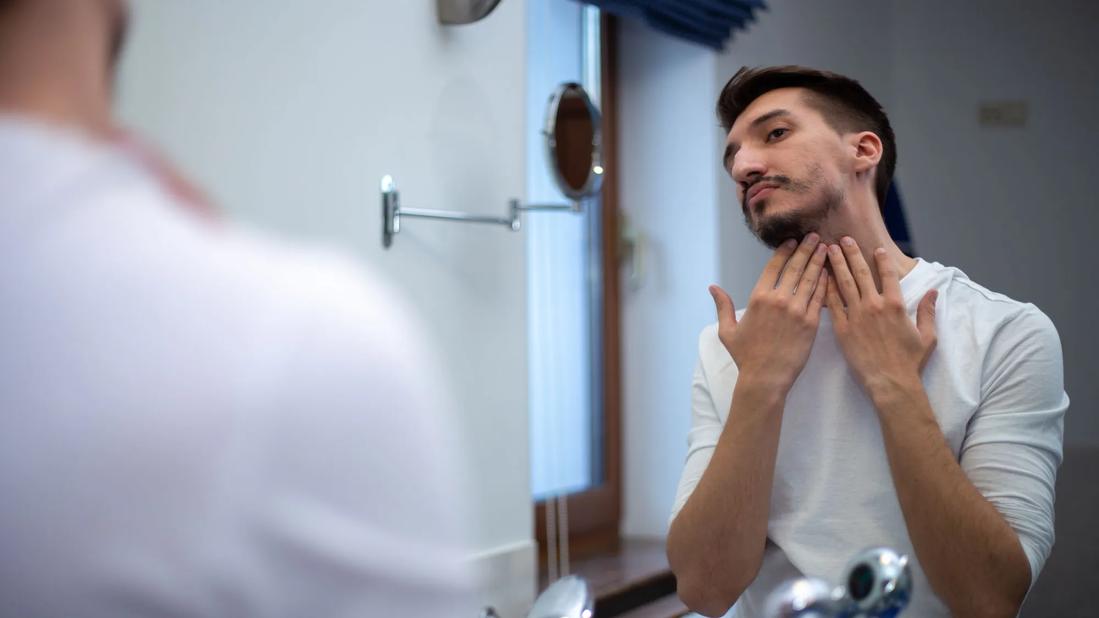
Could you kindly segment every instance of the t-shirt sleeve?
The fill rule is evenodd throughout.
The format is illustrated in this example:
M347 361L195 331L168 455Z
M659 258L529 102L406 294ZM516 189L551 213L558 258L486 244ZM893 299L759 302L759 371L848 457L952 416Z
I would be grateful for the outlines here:
M1056 474L1062 459L1063 419L1070 401L1064 390L1062 350L1058 334L1052 322L1033 305L1027 305L1020 313L1003 324L994 335L985 357L982 372L981 404L969 423L960 454L961 467L983 496L991 502L1017 534L1031 568L1031 585L1035 582L1054 542L1054 498Z
M690 497L699 482L709 463L723 428L722 422L715 407L703 365L702 352L693 376L691 390L692 419L687 441L688 447L685 463L678 486L669 525L673 521ZM708 329L703 331L701 339L705 339L708 333L713 336ZM704 349L705 341L701 341L700 350Z

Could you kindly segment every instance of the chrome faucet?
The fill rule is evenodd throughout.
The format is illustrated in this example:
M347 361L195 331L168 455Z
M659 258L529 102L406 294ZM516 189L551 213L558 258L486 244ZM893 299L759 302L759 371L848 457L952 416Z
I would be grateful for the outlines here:
M872 548L859 553L849 562L842 585L832 587L822 579L811 577L788 581L771 593L766 600L764 615L770 618L844 618L871 617L894 618L907 606L912 594L912 579L907 557L887 548Z

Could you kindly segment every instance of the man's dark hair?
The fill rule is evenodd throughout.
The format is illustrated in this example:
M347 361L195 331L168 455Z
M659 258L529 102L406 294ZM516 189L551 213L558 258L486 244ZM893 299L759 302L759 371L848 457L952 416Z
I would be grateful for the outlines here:
M807 89L806 103L821 113L827 123L840 134L863 131L870 131L876 134L882 142L883 152L875 174L875 191L880 210L884 206L896 165L896 148L894 132L882 107L857 81L835 73L796 66L779 66L760 68L742 67L725 85L717 102L716 111L724 130L728 132L739 115L756 99L767 92L781 88L794 87Z

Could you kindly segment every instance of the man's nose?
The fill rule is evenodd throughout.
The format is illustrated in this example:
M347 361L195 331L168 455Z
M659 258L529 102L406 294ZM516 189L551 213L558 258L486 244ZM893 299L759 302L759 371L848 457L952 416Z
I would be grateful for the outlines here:
M761 157L756 156L751 152L743 149L735 155L730 172L732 177L739 187L743 191L760 177L764 176L766 171L766 167L764 162Z

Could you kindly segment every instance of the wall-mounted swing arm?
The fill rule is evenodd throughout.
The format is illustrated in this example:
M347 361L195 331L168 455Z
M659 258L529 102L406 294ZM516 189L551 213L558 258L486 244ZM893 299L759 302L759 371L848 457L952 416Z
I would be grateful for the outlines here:
M405 208L400 205L400 197L392 177L386 174L381 181L381 205L383 221L382 230L382 243L384 248L389 248L392 244L394 236L400 232L402 218L418 218L460 222L502 225L516 231L521 230L521 220L520 216L523 211L564 211L581 212L581 202L578 200L572 204L523 204L516 199L509 200L508 217L497 217L442 210Z
M419 218L472 223L483 223L507 226L513 231L519 231L521 227L520 214L524 211L563 211L582 212L584 201L596 197L601 189L605 171L602 159L601 115L581 85L572 82L559 85L550 98L547 108L546 125L542 132L545 141L547 162L560 191L571 200L570 204L523 204L517 199L509 200L508 217L495 217L451 211L403 208L393 178L387 174L381 181L382 239L383 247L389 248L400 229L402 218Z

